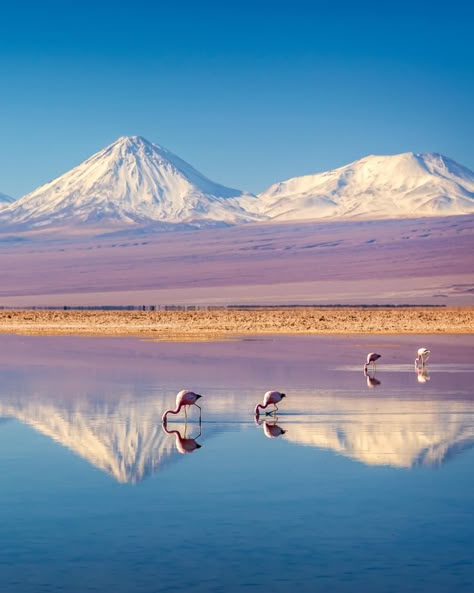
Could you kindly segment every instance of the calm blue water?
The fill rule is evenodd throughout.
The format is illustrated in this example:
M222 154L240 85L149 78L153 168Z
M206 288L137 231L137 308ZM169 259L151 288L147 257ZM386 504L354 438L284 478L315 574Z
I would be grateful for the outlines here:
M0 336L0 527L0 591L7 593L213 591L466 592L474 588L474 376L473 337L432 337L284 338L210 344L159 344L121 340ZM168 424L169 435L161 427L161 415L183 387L203 392L201 424L196 410L190 410L187 424L179 419ZM268 388L288 393L277 418L261 417L258 425L252 417L253 406ZM412 352L420 345L430 345L432 354L426 373L415 373ZM367 351L383 353L375 377L365 377L361 368Z

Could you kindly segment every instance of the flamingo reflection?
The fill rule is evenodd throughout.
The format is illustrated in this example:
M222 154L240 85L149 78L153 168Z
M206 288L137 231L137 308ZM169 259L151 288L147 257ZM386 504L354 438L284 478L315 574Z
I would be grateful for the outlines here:
M431 353L427 348L422 347L417 350L417 357L415 360L415 368L417 375L417 379L419 383L424 383L429 382L430 378L427 365L427 361Z
M366 377L367 385L370 388L374 388L380 385L381 381L376 378L374 372L372 375L366 370L364 370L364 376Z
M427 366L424 366L420 368L416 368L417 377L417 381L420 383L425 383L429 381L430 377Z
M264 434L268 438L277 438L281 436L287 432L287 431L281 428L277 423L278 418L273 418L271 421L267 420L259 420L256 418L255 422L258 426L262 426Z
M165 433L175 435L175 444L177 451L181 454L185 454L190 453L203 446L197 443L197 439L201 436L201 421L199 424L199 434L193 438L189 438L186 436L187 428L187 424L185 424L184 437L178 429L171 430L167 429L166 423L162 423L162 428Z

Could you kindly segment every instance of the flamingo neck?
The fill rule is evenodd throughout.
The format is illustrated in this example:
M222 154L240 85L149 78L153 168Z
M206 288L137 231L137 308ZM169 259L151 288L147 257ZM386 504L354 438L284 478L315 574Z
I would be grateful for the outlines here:
M180 438L181 436L178 430L168 430L165 423L163 427L163 430L168 434L175 434L178 438L178 434Z
M258 417L260 412L259 413L259 408L264 409L270 405L270 402L268 402L268 403L264 405L265 404L257 404L255 408L255 416Z
M175 410L170 410L172 409L165 411L165 412L162 417L162 421L165 425L167 421L167 418L166 418L168 414L174 414L174 415L178 414L181 409L183 405L181 402Z

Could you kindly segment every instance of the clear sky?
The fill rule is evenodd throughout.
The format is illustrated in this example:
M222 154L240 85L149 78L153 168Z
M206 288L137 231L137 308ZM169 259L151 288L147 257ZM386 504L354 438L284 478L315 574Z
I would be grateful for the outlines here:
M220 2L200 1L41 0L8 2L0 0L0 192L18 197L62 173L122 135L140 135L167 147L215 181L257 193L277 180L338 167L369 154L387 154L407 151L443 153L474 170L474 45L473 40L474 2L399 1L388 2L291 0Z

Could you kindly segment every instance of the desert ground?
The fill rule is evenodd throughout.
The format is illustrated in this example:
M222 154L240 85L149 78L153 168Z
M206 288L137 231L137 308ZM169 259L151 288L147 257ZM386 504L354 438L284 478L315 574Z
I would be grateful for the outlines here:
M346 334L410 334L474 333L474 308L329 308L300 307L296 308L210 309L159 311L94 311L0 310L0 333L39 335L64 335L117 337L122 336L134 336L149 339L168 341L201 341L238 338L248 336L286 334L291 335Z
M30 233L0 234L0 306L29 308L37 306L200 305L368 305L372 304L474 306L474 215L427 219L265 224L248 224L235 227L166 232L147 229L95 231L95 235L81 235L68 229L54 234L39 230Z

